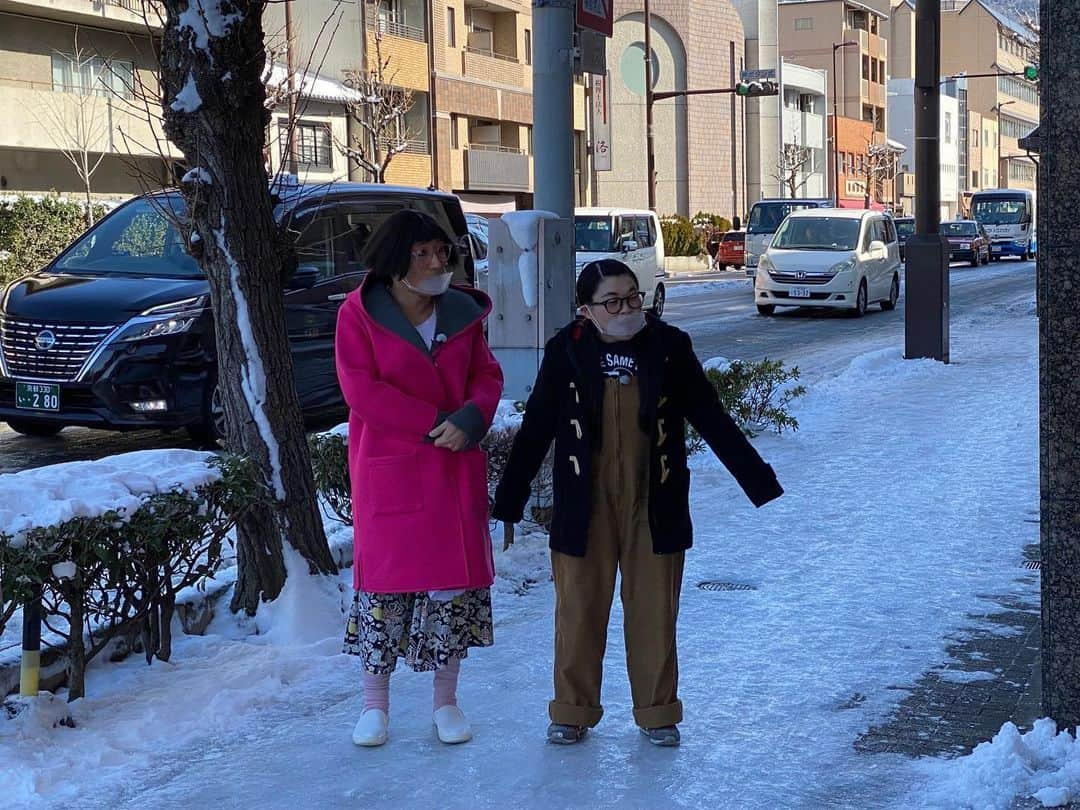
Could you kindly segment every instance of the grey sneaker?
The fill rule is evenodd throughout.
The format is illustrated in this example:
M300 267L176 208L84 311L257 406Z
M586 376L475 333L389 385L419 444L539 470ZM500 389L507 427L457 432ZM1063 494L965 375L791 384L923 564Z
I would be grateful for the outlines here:
M581 742L584 738L588 730L586 727L582 727L564 724L552 723L548 726L547 733L547 739L549 743L561 745L569 745Z
M642 728L640 730L649 740L649 742L655 745L665 747L672 747L679 746L681 741L680 733L676 725L667 726L650 729Z

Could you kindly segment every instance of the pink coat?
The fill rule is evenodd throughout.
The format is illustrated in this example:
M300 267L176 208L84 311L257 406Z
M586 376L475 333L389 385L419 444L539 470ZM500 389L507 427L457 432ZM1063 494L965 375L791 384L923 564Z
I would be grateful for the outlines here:
M483 336L482 324L492 304L480 291L453 288L439 299L436 339L430 352L383 285L372 276L340 308L336 336L336 361L339 382L350 411L348 450L352 490L354 533L354 584L357 589L379 593L478 588L493 583L494 570L488 520L487 457L476 445L489 428L502 393L503 375ZM466 432L474 443L458 453L435 447L426 435L445 417Z

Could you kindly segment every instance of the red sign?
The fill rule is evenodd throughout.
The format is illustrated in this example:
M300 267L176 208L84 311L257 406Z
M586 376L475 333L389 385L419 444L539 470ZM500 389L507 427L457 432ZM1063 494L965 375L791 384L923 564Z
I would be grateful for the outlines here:
M576 23L578 27L592 30L611 38L613 30L613 0L577 0L576 13Z

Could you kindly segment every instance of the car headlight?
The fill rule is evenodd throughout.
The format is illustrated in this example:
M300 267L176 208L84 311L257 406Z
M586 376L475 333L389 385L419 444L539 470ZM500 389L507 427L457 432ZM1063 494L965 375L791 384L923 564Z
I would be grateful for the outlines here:
M758 258L758 268L767 272L773 272L776 268L767 256L763 255Z
M854 259L849 259L842 262L835 264L828 271L835 275L844 272L854 269L856 263Z
M117 337L116 342L132 342L184 333L193 326L208 304L208 296L198 296L154 307L143 312L137 318L132 318Z

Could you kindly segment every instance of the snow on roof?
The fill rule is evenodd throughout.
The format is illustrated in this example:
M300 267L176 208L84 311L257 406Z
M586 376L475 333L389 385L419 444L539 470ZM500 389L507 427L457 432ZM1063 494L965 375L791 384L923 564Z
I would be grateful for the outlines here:
M971 0L962 10L966 10L973 2L987 11L1001 26L1007 29L1021 39L1029 43L1034 43L1035 39L1035 34L1019 22L998 10L982 0Z
M789 5L815 3L830 2L842 2L846 5L854 7L872 14L882 19L888 19L888 14L878 10L857 0L779 0L779 5Z
M296 83L301 96L314 100L341 103L359 99L359 94L338 81L315 74L296 72ZM285 66L278 64L274 64L267 82L270 87L281 87L288 84L288 72Z

